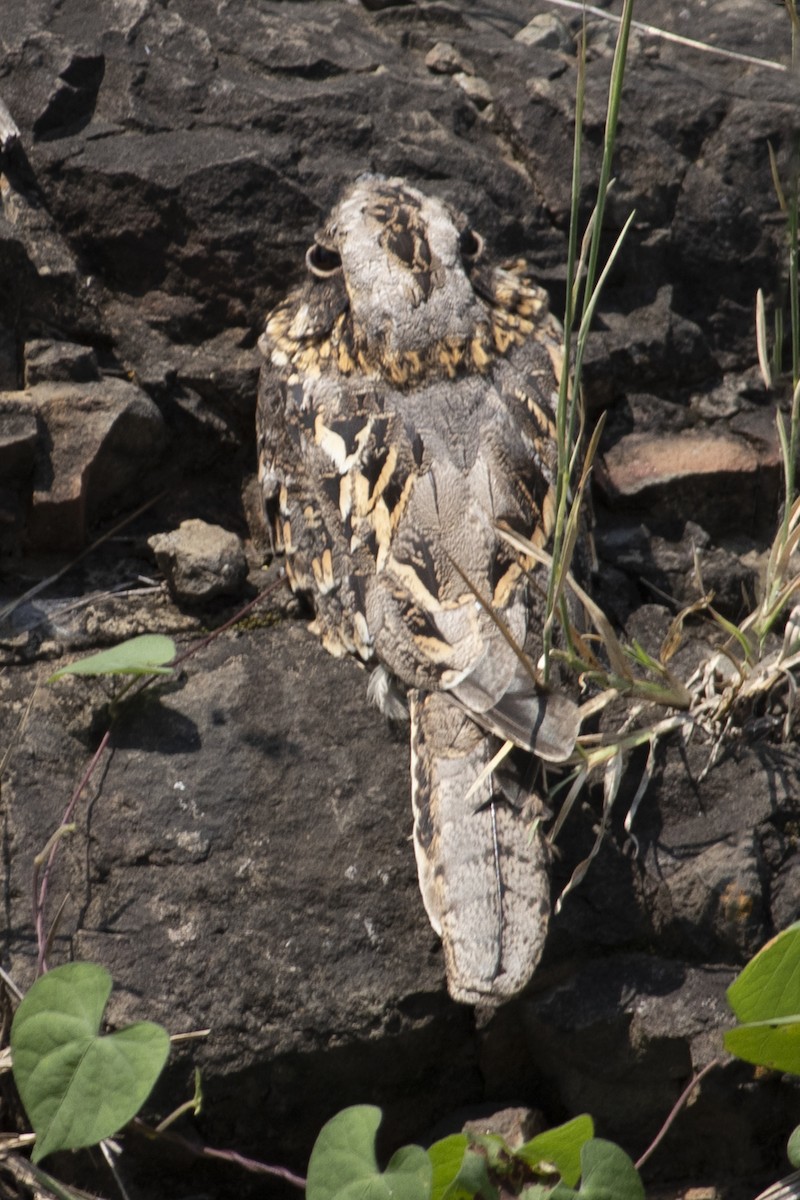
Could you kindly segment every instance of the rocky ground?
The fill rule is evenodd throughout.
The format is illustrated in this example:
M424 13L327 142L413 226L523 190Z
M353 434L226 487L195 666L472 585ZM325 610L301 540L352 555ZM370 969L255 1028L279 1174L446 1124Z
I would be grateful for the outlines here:
M114 975L113 1020L156 1018L172 1031L211 1030L177 1050L149 1108L161 1116L191 1093L193 1067L202 1067L207 1102L185 1135L301 1171L320 1123L348 1102L375 1102L386 1108L388 1141L420 1139L470 1105L524 1103L552 1122L585 1110L635 1157L645 1149L691 1074L720 1053L727 984L757 948L797 916L800 878L797 842L799 756L763 710L703 778L711 745L664 746L630 840L621 825L644 763L635 757L610 831L584 883L566 899L530 993L490 1017L453 1004L446 996L440 950L421 909L409 836L407 744L368 708L359 669L327 657L279 588L246 619L187 658L177 675L116 712L110 685L79 679L45 683L59 658L157 630L189 648L269 584L254 508L254 408L262 316L300 274L309 238L342 185L367 168L404 176L464 208L498 256L524 255L562 309L579 13L540 0L414 4L197 0L4 0L0 36L0 135L0 609L110 535L51 584L3 615L0 670L4 926L2 964L23 988L33 979L36 951L30 873L111 720L112 743L90 781L49 886L49 915L67 898L50 958L102 961ZM768 0L691 0L679 7L639 0L637 19L768 63L703 52L640 30L633 33L605 242L609 248L631 209L636 221L605 293L586 368L590 416L609 411L596 484L601 601L617 622L655 651L674 611L699 595L695 560L724 615L741 617L779 515L782 474L774 421L782 390L766 391L755 359L754 294L763 287L769 311L786 306L784 225L771 180L768 144L786 177L797 127L797 80L787 70L791 30L784 7ZM727 1060L710 1073L645 1170L674 1197L693 1185L745 1200L786 1169L782 1147L800 1116L800 1095L790 1082ZM224 1197L266 1193L236 1168L157 1156L150 1143L122 1159L132 1196ZM588 215L600 154L614 27L589 17L583 212ZM591 846L602 800L591 795L566 823L553 873L557 890Z

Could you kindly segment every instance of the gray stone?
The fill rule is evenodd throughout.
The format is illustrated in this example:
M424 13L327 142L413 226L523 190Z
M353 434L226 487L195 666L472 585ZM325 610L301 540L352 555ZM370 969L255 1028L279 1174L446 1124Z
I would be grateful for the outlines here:
M459 72L453 75L453 80L476 106L479 109L483 109L492 102L492 93L491 88L485 79L462 72Z
M447 42L437 42L425 57L425 64L431 72L437 74L454 75L460 72L471 74L471 69L453 45Z
M732 548L714 544L706 531L695 522L688 520L669 536L655 535L644 521L618 512L613 528L604 529L598 538L599 552L604 560L645 586L651 598L670 599L674 605L687 606L695 603L705 594L712 593L714 608L729 619L740 621L746 614L749 598L756 596L759 577L758 565L752 561L753 539L746 538L740 528ZM635 615L626 624L627 636L636 636ZM609 611L613 611L613 594L608 594ZM649 606L642 603L636 610L644 613ZM613 581L609 579L609 591L613 593Z
M566 54L574 54L575 46L572 36L568 28L556 13L542 13L532 18L526 26L515 34L515 40L524 45L535 46L548 50L557 50Z
M172 594L179 603L200 604L222 595L239 595L247 573L247 563L240 538L235 534L222 528L197 519L190 519L181 523L177 530L152 536L148 541L160 569L164 574Z

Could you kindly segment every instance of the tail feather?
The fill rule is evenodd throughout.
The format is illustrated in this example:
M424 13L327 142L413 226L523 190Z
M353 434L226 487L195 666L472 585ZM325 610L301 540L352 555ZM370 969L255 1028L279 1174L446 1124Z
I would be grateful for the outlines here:
M499 747L496 739L489 735L447 694L410 692L412 752L412 802L415 816L414 841L422 897L431 923L443 941L449 992L456 1001L474 1004L500 1004L519 992L528 982L540 958L547 930L550 907L547 853L543 836L534 819L542 810L541 802L529 792L523 805L511 804L490 773L478 782Z

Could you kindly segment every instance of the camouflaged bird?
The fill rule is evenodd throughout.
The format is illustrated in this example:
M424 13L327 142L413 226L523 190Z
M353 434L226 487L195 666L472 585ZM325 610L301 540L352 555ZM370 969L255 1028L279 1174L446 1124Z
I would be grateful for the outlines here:
M366 176L346 192L306 255L307 279L266 319L258 409L259 474L268 524L294 590L311 598L317 615L313 627L331 654L354 656L372 671L368 692L389 715L410 711L414 842L422 897L431 923L443 941L449 990L456 1001L499 1004L525 987L540 957L550 915L547 851L539 820L544 806L533 788L492 762L504 739L551 760L563 760L573 749L578 717L571 700L542 690L489 611L490 606L516 644L539 657L542 614L540 567L519 561L496 531L501 523L543 546L554 523L555 407L561 340L544 292L523 279L522 265L507 271L485 262L483 242L458 212L397 179Z

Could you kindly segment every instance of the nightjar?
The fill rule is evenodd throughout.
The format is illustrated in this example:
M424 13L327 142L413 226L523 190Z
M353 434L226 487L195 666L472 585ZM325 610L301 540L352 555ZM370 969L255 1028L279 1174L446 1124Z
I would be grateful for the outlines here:
M259 388L257 424L260 484L274 549L283 553L291 588L311 599L316 615L313 627L333 655L354 655L370 671L369 694L390 715L410 714L413 834L421 892L430 921L443 941L449 991L456 1000L476 1004L501 1004L526 985L540 957L548 925L550 901L547 850L540 822L544 806L528 772L493 762L504 740L546 759L561 761L572 751L577 728L577 709L567 697L544 690L512 642L535 663L541 650L543 567L519 559L497 533L502 524L545 546L554 521L556 389L561 365L561 335L543 290L526 281L522 264L504 270L486 261L483 241L461 214L401 180L363 176L347 190L306 254L306 279L269 316L259 344L265 358Z

